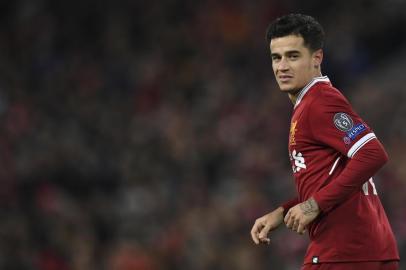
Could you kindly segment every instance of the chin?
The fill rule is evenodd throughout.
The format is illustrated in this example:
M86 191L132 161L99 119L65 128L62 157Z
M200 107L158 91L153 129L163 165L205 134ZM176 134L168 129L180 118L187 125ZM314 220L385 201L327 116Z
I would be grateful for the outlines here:
M281 93L282 92L291 94L295 94L297 93L302 89L300 88L290 86L286 86L287 85L283 86L280 86Z
M296 91L296 88L289 85L279 85L281 91L284 92L289 92Z

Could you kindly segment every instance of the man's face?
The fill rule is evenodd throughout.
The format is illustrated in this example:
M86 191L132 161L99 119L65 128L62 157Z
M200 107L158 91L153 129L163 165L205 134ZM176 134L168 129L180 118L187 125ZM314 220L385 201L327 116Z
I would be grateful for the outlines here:
M322 58L322 51L319 50L312 53L308 48L304 46L304 41L301 36L293 35L287 35L289 36L271 39L270 46L273 71L281 91L292 94L296 93L309 83L314 77L320 76L320 66Z

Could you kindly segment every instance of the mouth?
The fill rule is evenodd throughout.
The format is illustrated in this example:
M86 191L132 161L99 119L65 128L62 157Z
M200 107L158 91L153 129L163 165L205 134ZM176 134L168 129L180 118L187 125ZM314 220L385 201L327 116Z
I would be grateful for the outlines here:
M281 83L286 83L290 81L292 78L293 80L293 76L291 75L279 75L278 78Z

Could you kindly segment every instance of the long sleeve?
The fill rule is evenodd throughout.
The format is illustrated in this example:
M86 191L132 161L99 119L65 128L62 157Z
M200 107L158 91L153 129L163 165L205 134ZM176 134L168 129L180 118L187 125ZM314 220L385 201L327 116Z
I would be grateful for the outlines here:
M347 164L345 168L337 178L332 180L329 184L325 186L313 195L314 198L323 212L327 212L336 205L339 204L345 200L352 194L360 189L363 184L371 177L388 161L388 157L381 143L376 138L367 143L360 149L356 153Z

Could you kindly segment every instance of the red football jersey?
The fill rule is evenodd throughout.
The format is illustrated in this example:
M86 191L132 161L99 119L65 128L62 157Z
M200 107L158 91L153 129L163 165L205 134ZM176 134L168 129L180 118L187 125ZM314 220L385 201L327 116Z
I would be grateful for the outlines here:
M336 89L332 85L327 77L316 77L299 93L292 116L289 138L289 153L297 190L299 203L307 200L340 175L349 160L364 146L371 140L377 140L376 136L363 120L354 112L346 98ZM304 263L347 262L389 260L399 260L395 239L384 210L379 199L378 194L372 178L368 177L358 191L342 202L327 211L323 211L318 218L308 225L308 229L311 242L306 254Z

